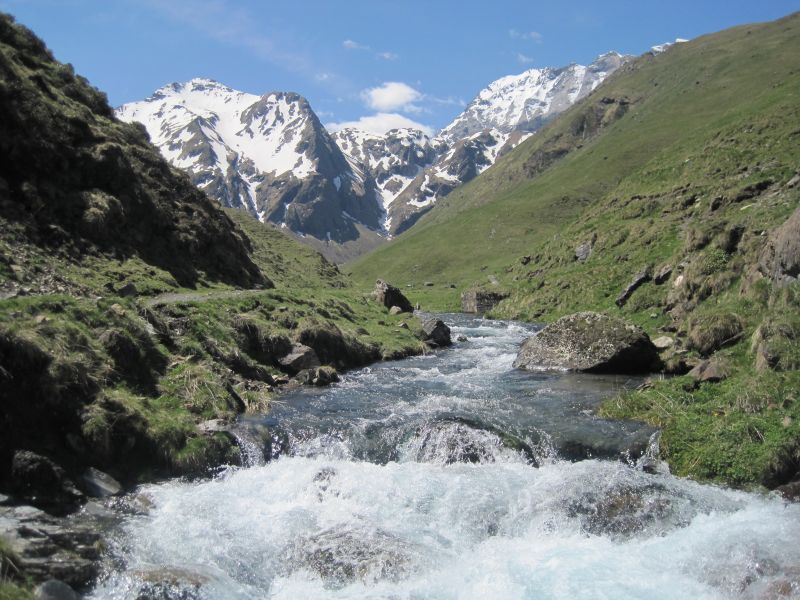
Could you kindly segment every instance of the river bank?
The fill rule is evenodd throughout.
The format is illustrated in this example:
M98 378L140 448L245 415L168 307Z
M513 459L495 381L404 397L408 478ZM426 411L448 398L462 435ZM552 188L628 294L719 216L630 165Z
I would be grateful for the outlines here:
M778 498L708 486L671 476L665 466L636 455L634 445L650 460L655 450L651 428L604 420L594 412L605 394L637 385L638 380L553 372L528 373L511 370L518 345L535 327L448 314L454 336L467 337L456 349L378 364L345 374L340 383L325 389L298 389L276 401L268 418L250 417L242 421L241 436L267 440L251 468L226 470L213 479L195 482L175 480L138 489L148 508L127 518L109 539L108 561L93 598L138 598L142 590L190 598L500 597L521 598L579 597L674 598L676 594L699 598L762 597L777 590L796 590L798 508ZM594 431L604 443L575 442Z

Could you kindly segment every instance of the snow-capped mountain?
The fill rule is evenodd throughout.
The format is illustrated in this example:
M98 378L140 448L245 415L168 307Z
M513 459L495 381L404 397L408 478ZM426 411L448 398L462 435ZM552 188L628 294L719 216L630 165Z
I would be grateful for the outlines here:
M143 122L152 140L172 164L187 171L193 182L225 206L243 208L262 221L274 223L302 237L333 259L347 258L407 229L438 200L490 167L499 157L531 135L547 121L596 88L605 78L629 58L613 52L602 55L590 66L574 65L558 69L531 69L519 75L503 77L485 87L460 115L434 138L413 129L394 129L381 136L350 128L328 133L304 98L294 93L275 92L260 96L237 91L209 79L199 79L167 85L143 101L126 104L116 110L121 120ZM344 253L333 247L350 244L351 249Z
M393 202L386 203L390 233L399 233L408 228L439 199L445 196L457 187L469 181L493 164L501 156L531 135L550 119L565 110L592 91L608 76L631 58L614 52L608 52L588 66L572 65L562 68L531 69L521 74L504 77L493 82L479 93L459 116L432 140L433 145L441 151L436 161L416 177Z
M371 178L376 188L376 193L384 213L383 227L386 232L393 232L392 222L394 218L392 207L397 207L396 199L417 177L427 167L434 163L447 148L438 140L433 140L421 131L410 129L394 129L383 135L376 135L352 128L347 128L333 133L334 139L344 153L349 158L357 176L363 182Z
M491 83L472 100L462 114L440 132L439 137L451 142L457 141L486 129L495 129L505 134L514 131L535 132L546 121L567 108L596 88L606 77L622 65L629 58L614 51L602 55L589 66L575 64L560 68L534 68L517 75L506 76Z
M382 228L383 210L375 200L372 182L354 176L351 165L303 97L293 93L276 92L260 96L243 93L207 79L195 79L186 83L164 86L146 100L123 105L116 111L120 119L143 122L155 144L172 164L187 171L194 183L225 206L243 208L262 221L270 221L297 233L340 243L359 237L355 221L377 230Z

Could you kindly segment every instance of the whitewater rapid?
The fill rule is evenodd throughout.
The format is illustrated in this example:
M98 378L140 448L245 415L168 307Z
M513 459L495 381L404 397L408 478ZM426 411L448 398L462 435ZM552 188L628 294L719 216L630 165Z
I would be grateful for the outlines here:
M636 381L558 373L520 373L510 368L517 346L533 327L448 315L454 334L468 337L458 348L347 373L341 384L324 390L301 390L282 399L269 416L242 423L245 431L268 431L265 464L224 470L213 479L197 482L173 481L143 487L134 500L147 509L131 512L111 538L107 571L92 597L120 599L389 598L407 599L550 598L746 598L797 597L800 574L800 508L774 496L741 492L674 478L663 465L654 475L641 470L637 455L619 451L657 440L651 429L599 420L592 411L602 397ZM616 442L595 439L595 429Z

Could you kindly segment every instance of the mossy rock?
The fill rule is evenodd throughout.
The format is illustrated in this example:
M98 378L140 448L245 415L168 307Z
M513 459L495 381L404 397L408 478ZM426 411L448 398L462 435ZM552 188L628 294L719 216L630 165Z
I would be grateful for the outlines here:
M551 368L600 373L635 373L650 372L662 366L656 349L645 332L639 327L618 318L594 312L582 312L563 317L524 342L514 363L514 367L532 370Z
M689 323L688 347L695 350L703 356L707 356L725 346L739 341L743 335L744 327L742 320L738 315L731 313L718 313L693 317Z
M316 353L322 363L336 366L338 368L348 368L363 365L381 358L380 350L375 346L364 344L354 336L343 333L335 324L310 320L304 323L299 327L295 337L296 341L312 348Z

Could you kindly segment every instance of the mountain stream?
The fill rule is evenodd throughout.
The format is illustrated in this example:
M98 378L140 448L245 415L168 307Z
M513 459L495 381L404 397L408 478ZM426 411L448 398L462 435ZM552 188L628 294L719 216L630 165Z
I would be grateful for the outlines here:
M522 340L536 330L535 326L456 315L443 315L454 336L466 336L455 348L393 362L382 363L345 374L339 384L323 389L302 388L279 397L268 416L244 418L237 427L250 467L222 469L213 479L193 482L177 480L142 487L131 501L143 509L129 511L110 535L107 570L91 597L121 599L383 598L387 599L582 598L636 599L798 597L800 572L800 505L787 504L776 496L741 492L675 478L657 458L658 432L640 424L606 421L593 414L601 399L639 383L637 379L554 372L520 372L510 367Z

